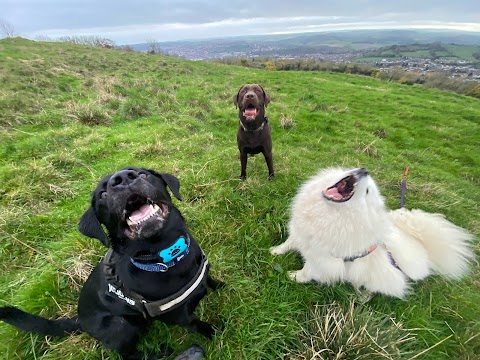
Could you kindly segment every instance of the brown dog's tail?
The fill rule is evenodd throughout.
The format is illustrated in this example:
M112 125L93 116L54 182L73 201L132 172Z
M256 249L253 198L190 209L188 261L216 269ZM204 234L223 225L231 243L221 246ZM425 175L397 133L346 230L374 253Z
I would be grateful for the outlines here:
M58 336L65 336L69 334L82 331L82 329L77 317L53 320L45 319L45 318L27 313L13 306L8 306L4 307L0 307L0 320L1 320L26 332L31 332L43 335Z

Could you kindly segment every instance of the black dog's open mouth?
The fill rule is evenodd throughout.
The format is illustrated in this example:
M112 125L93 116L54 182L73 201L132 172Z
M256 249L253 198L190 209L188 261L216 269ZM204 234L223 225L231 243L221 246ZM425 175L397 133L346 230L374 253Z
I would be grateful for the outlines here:
M259 110L252 104L248 104L244 110L243 111L243 116L248 120L253 120L257 117Z
M141 233L157 231L162 228L169 211L167 204L161 203L157 204L150 200L138 194L131 195L127 201L124 213L127 226L125 232L129 238L134 239L138 237Z
M349 175L321 192L326 199L336 202L343 202L347 201L353 197L355 191L355 187L359 179L356 175Z

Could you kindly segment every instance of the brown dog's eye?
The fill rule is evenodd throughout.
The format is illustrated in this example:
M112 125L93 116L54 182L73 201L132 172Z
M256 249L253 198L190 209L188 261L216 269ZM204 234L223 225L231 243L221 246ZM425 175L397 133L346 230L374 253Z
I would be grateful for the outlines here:
M102 199L106 199L107 197L107 193L106 191L102 191L100 194L100 198Z

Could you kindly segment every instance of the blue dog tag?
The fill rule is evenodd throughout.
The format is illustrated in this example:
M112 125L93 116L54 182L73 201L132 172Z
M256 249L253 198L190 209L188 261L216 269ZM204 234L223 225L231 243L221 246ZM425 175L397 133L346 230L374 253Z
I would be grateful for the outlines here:
M159 254L162 258L165 263L167 263L174 259L179 255L184 252L187 248L187 243L184 237L182 236L171 246L159 252Z

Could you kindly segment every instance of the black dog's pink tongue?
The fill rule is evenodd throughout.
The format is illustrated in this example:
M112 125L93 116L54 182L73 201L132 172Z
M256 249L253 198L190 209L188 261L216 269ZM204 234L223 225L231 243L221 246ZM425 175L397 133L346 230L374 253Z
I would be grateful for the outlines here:
M145 218L153 213L154 211L151 205L145 204L146 205L142 205L139 209L134 211L130 216L130 220L137 222Z

